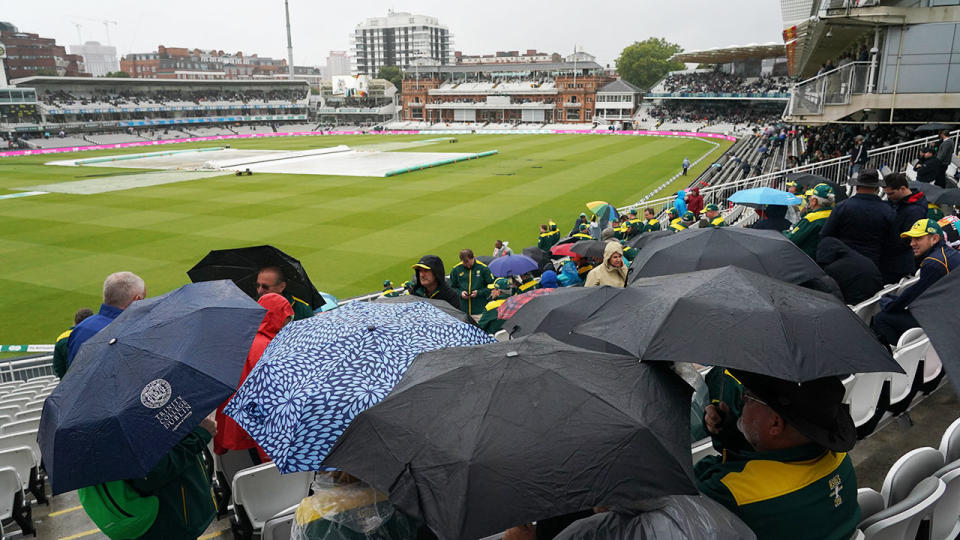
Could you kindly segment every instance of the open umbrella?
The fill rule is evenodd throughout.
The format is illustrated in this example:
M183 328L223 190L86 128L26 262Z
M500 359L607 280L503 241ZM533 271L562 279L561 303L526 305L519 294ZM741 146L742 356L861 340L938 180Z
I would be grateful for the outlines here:
M235 391L249 348L266 311L228 280L186 285L167 294L133 303L118 318L82 345L69 372L45 401L38 439L54 494L115 480L145 477L164 455Z
M493 275L497 277L522 276L524 274L538 270L540 266L535 260L526 255L512 255L504 257L499 257L490 263L489 268Z
M645 277L694 271L731 265L751 270L787 282L799 284L825 276L824 271L805 253L779 232L735 227L696 229L650 241L640 252L631 264L629 282Z
M472 320L469 316L457 308L453 307L450 303L442 300L425 298L408 294L404 294L396 297L387 297L381 296L373 300L374 303L391 304L404 304L420 302L428 304L456 319L466 322L467 319Z
M956 188L949 188L944 190L943 192L932 201L936 204L943 205L960 206L960 189Z
M259 298L256 283L258 271L265 267L276 267L281 269L287 282L285 293L302 300L315 310L324 305L325 301L311 281L299 261L275 247L268 245L211 251L187 272L192 282L196 282L229 279L252 298Z
M544 335L482 346L420 354L390 397L356 417L322 465L341 469L388 493L391 501L404 512L421 520L443 540L480 538L520 524L604 505L619 506L640 499L675 494L694 494L689 435L690 387L665 366L644 365L629 357L597 353L560 343Z
M604 341L645 361L691 361L761 374L797 383L827 376L866 372L903 372L884 346L878 342L870 328L844 304L833 296L786 283L740 268L728 266L723 268L636 280L625 289L615 289L609 301L589 314L585 308L580 322L567 329L572 334Z
M354 302L327 313L287 325L270 344L257 364L224 410L267 452L282 473L317 470L332 445L357 414L382 400L393 389L417 354L439 348L488 343L493 339L478 328L454 319L426 303L388 304Z
M546 265L550 264L550 253L541 249L536 246L528 246L522 250L521 254L527 256L537 262L539 268L543 269Z
M543 333L569 344L597 351L621 354L628 354L626 350L615 346L601 339L586 336L570 334L570 330L591 314L601 309L622 289L607 287L573 287L556 289L552 294L530 298L513 315L503 327L512 337L516 338L537 333Z
M652 240L666 236L672 236L676 233L671 230L661 230L657 231L645 232L634 237L627 241L626 246L639 250L645 247Z
M550 253L554 256L561 257L565 257L575 256L578 255L571 250L575 244L573 243L567 243L555 245L550 248Z
M800 205L803 201L798 197L788 192L766 187L758 187L739 191L733 194L729 199L730 202L756 208L762 206L783 206Z
M928 288L910 304L909 311L920 324L938 355L946 373L956 389L960 390L960 337L956 325L956 306L960 305L960 272L953 271Z
M484 264L489 266L489 264L496 258L490 255L478 255L477 257L476 255L476 260Z
M938 123L931 123L923 124L913 129L916 132L940 131L943 130L951 130L955 127L950 124Z
M596 215L598 220L602 222L615 220L620 216L614 206L604 201L594 201L586 204L587 208Z
M940 187L932 183L914 181L910 181L908 184L911 189L916 189L919 191L923 192L928 201L932 202L945 191L945 188Z
M791 173L786 175L786 180L796 182L801 191L805 191L812 188L818 184L825 183L833 188L836 204L847 198L847 186L840 184L823 176L809 173Z
M546 288L542 289L537 289L509 297L504 303L497 307L498 313L498 318L504 320L510 319L520 308L535 297L551 294L560 289L556 288Z
M589 258L603 259L606 242L594 240L581 240L574 244L571 250L572 253Z

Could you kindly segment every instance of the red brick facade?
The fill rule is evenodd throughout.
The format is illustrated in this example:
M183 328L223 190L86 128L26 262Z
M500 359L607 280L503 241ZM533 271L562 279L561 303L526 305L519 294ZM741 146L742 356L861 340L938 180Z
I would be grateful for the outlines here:
M17 32L0 32L0 41L5 45L7 57L5 62L8 78L12 79L43 75L52 76L89 76L84 69L82 57L78 55L68 54L63 46L57 45L54 39L40 37L36 34Z

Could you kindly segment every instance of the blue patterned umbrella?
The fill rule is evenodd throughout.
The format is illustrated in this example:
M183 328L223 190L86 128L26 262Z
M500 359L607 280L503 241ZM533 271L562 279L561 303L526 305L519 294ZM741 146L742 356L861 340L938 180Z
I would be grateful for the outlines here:
M477 327L460 322L427 303L390 304L354 302L332 311L289 324L278 334L224 411L249 433L274 461L282 473L317 470L331 447L357 414L378 403L390 393L418 354L442 348L488 343L494 341Z

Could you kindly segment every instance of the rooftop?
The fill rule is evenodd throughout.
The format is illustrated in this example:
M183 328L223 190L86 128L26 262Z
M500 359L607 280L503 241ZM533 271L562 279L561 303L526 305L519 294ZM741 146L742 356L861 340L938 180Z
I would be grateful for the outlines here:
M688 63L720 64L749 59L785 57L786 53L785 44L772 42L763 44L750 44L739 46L731 45L731 46L693 51L686 51L675 54L669 59Z

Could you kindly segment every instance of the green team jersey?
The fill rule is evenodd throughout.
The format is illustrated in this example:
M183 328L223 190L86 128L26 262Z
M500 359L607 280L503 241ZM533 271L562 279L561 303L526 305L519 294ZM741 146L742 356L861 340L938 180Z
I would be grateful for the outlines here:
M820 232L830 215L832 210L827 209L808 213L791 229L785 233L787 238L790 240L813 259L816 260L816 253L820 240Z
M315 313L308 303L294 296L291 296L287 298L294 312L294 321L312 317Z
M661 224L656 218L652 218L644 222L643 228L643 232L648 232L657 231L661 229Z
M549 251L550 248L558 242L560 238L560 234L558 230L555 230L540 234L538 240L538 246L541 250L545 251Z
M494 277L488 267L478 260L474 260L472 267L468 270L462 262L452 268L449 275L451 287L456 291L458 296L463 292L471 293L477 290L477 297L460 298L461 310L470 315L478 315L484 312L484 305L488 302L490 290L486 287L494 282Z

